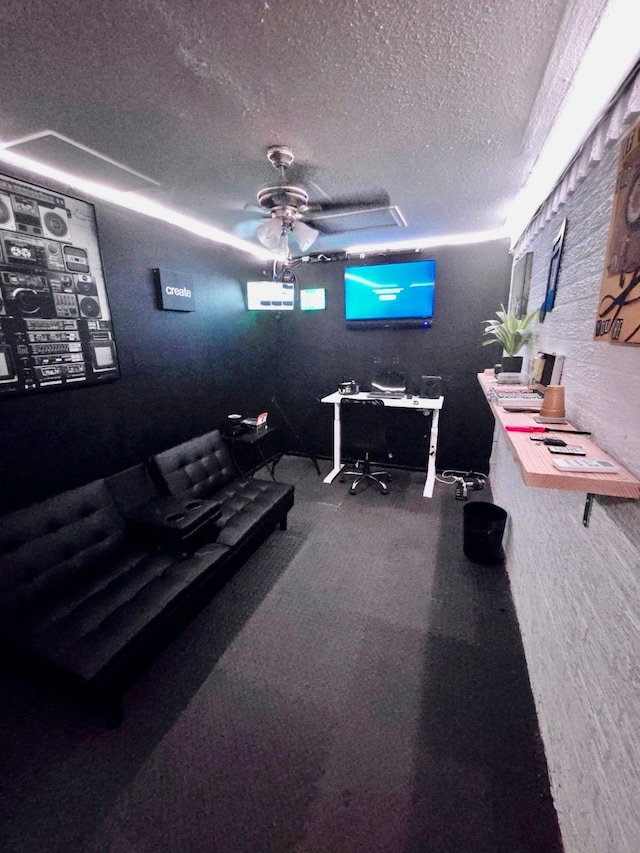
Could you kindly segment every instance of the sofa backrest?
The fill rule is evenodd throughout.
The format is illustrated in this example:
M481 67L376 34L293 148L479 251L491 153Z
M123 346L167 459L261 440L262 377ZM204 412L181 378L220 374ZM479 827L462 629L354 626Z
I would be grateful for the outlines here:
M227 447L219 429L196 437L153 456L150 461L150 468L159 489L168 494L204 498L214 497L218 490L238 476Z
M0 614L6 615L26 608L70 583L79 576L98 567L121 549L127 539L125 523L116 506L104 480L98 480L0 518Z

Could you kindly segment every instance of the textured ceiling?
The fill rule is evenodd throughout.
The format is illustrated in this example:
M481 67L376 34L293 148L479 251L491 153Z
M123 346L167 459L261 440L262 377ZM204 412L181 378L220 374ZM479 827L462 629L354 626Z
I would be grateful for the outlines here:
M141 193L251 240L260 219L244 206L254 201L258 189L278 177L265 158L267 146L277 143L291 145L302 168L298 173L313 199L343 198L384 188L407 219L408 227L320 237L312 249L330 251L359 242L421 238L496 228L504 224L506 206L524 183L605 0L356 0L130 0L3 1L0 11L0 142L51 129L158 182Z

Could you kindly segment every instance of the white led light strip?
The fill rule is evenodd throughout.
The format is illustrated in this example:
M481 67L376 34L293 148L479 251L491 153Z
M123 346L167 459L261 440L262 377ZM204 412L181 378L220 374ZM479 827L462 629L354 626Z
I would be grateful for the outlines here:
M424 239L419 239L396 242L388 242L376 244L362 244L349 247L344 250L346 254L353 255L389 251L397 252L408 251L406 252L417 251L439 247L463 245L493 241L506 238L508 235L505 227L479 232L472 232L440 236Z
M5 162L38 175L68 186L83 193L176 226L191 233L249 254L261 260L273 260L273 253L242 239L143 197L133 192L117 190L104 185L57 169L13 152L0 144L0 161Z
M540 206L551 193L562 174L580 147L584 143L640 57L640 43L638 36L639 9L637 0L608 0L605 10L587 46L561 108L523 188L511 205L508 217L508 228L513 244L522 233Z

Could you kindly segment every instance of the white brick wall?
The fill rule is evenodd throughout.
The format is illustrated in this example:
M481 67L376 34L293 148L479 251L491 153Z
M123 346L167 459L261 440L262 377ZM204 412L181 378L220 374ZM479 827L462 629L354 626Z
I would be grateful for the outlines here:
M585 494L525 487L502 437L498 436L492 460L491 477L494 500L510 513L506 541L508 571L521 628L566 853L638 853L640 849L640 502L612 502L596 498L588 529L582 525ZM567 226L555 308L537 328L530 350L555 351L566 355L563 377L568 418L581 427L592 431L594 440L636 475L640 477L640 347L618 346L592 339L610 220L618 151L616 143L608 148L601 163L593 168L566 204L527 248L534 252L529 311L543 302L551 245L565 215Z

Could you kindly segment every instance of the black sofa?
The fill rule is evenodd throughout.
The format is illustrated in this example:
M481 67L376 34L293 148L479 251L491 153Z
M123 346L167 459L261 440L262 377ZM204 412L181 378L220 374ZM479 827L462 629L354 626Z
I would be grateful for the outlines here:
M112 726L121 720L121 695L139 671L204 606L218 587L278 525L284 529L294 498L294 486L259 480L244 480L238 477L221 433L216 430L158 454L147 463L105 479L101 479L0 518L0 629L5 649L77 689L104 712Z

